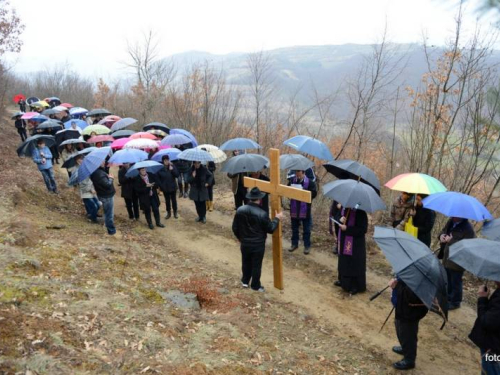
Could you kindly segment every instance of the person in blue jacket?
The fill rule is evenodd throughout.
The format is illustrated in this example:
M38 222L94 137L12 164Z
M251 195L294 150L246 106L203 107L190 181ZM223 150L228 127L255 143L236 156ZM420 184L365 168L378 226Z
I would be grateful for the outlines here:
M52 163L52 154L50 150L46 145L44 139L39 139L37 142L37 147L33 150L32 157L33 161L37 164L38 168L42 175L48 191L58 195L57 185L55 179Z

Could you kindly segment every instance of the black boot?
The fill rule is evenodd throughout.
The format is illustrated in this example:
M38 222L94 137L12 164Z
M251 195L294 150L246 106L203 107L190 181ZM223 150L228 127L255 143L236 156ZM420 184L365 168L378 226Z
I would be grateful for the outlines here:
M393 366L395 369L402 370L407 370L415 368L415 363L413 362L408 361L405 359L402 360L397 362L393 364Z
M182 183L180 183L178 184L179 188L179 198L183 198L183 187Z
M162 224L160 220L160 215L159 211L154 211L154 214L157 228L158 227L163 228L166 226Z

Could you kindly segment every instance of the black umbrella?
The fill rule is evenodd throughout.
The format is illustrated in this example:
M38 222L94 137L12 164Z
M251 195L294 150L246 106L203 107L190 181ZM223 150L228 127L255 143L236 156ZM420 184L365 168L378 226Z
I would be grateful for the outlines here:
M306 170L313 167L314 163L311 160L300 154L284 154L280 156L280 169L284 170L288 169L293 170Z
M81 139L77 138L71 138L73 139L68 139L59 144L59 148L62 149L65 145L69 144L73 145L78 144L88 145L89 144L85 141Z
M39 101L41 100L37 97L29 97L26 101L28 105L32 105L31 104Z
M56 97L52 97L51 99L50 97L48 102L49 104L52 108L61 104L61 103L60 99Z
M500 241L500 218L498 218L493 220L485 222L482 227L481 232L484 236L491 240L496 241Z
M440 313L446 321L448 308L447 295L447 277L445 269L437 258L427 246L416 238L405 232L395 229L376 226L373 238L381 249L388 260L397 276L409 287L426 306L427 308Z
M105 116L113 114L106 109L102 108L97 108L99 109L94 109L87 113L87 116L93 117L98 116Z
M332 174L336 177L340 179L353 179L357 180L360 179L360 181L365 183L373 187L380 196L380 183L377 177L373 171L367 167L355 161L351 160L338 160L323 164L323 165L328 172Z
M64 129L64 130L57 132L55 136L56 144L59 145L65 141L71 139L78 139L81 135L79 131L77 130L68 129Z
M47 147L52 147L55 143L55 138L50 135L39 134L30 137L25 140L17 149L17 153L19 157L25 156L27 157L31 157L34 150L37 146L37 140L43 139Z
M44 110L41 114L47 116L60 113L60 112L61 111L52 108Z
M168 135L170 132L170 128L165 124L158 122L153 122L143 126L143 131L146 131L156 129L161 130L167 133Z
M73 155L64 162L61 167L64 168L71 168L76 165L76 161L75 158L80 155L82 155L84 156L88 154L93 151L99 149L96 147L89 147L80 151Z
M125 129L121 130L119 130L111 133L111 135L114 139L125 138L130 136L136 132L131 130Z
M269 159L261 155L257 154L243 154L230 158L224 165L221 170L221 171L226 173L233 174L248 172L254 172L261 171L265 167L269 165Z
M19 112L14 113L11 118L13 120L20 116L21 116L25 113L21 111L17 111Z
M47 120L37 126L37 130L43 130L56 131L64 128L64 126L62 123L62 122L54 120Z
M464 239L450 246L450 252L449 259L476 276L488 280L492 280L500 282L500 243L491 240L475 238L477 239Z
M371 213L380 210L386 209L386 206L380 197L372 187L362 182L348 179L350 180L339 180L331 182L323 186L323 194L328 197L338 202L343 206L347 208L353 208L362 210Z

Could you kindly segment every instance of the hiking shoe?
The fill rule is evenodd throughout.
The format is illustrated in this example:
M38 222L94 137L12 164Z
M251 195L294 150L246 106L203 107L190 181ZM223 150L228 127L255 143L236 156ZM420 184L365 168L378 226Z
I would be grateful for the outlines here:
M206 224L206 217L203 217L201 220L202 223L205 224Z
M292 245L289 249L288 251L291 252L295 251L298 247L297 245Z
M401 346L394 346L392 349L393 352L398 354L400 355L404 355L403 350Z
M171 218L171 213L169 212L165 215L165 219L167 219L167 220Z
M154 225L152 224L147 225L149 226L149 229L153 230L154 229Z
M244 288L249 288L249 284L248 284L241 282L241 286Z
M260 288L256 290L255 289L253 290L257 292L264 293L265 292L265 288L261 286Z
M304 253L305 255L310 254L310 247L305 247L304 249Z
M177 219L178 219L178 215L177 212L174 212L174 218Z
M161 228L165 228L165 225L161 223L157 223L156 226Z
M415 364L414 362L410 362L404 359L402 360L397 362L393 364L393 366L395 369L402 370L407 370L415 368Z

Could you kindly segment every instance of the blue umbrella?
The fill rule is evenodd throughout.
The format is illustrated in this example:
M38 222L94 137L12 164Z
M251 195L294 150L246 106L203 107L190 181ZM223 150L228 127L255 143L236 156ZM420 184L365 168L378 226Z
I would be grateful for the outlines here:
M220 147L221 150L226 151L240 150L253 149L260 149L261 147L259 144L252 140L247 138L234 138L223 143Z
M171 134L162 139L161 144L164 145L171 145L169 146L177 145L181 145L185 144L192 143L191 139L185 135L179 134Z
M99 150L98 149L97 147L88 147L78 152L74 155L73 155L64 162L61 167L64 168L70 168L76 165L76 159L75 161L76 156L82 155L86 155L95 150Z
M474 197L458 192L451 192L447 191L430 195L423 200L423 205L424 207L441 213L449 217L453 217L464 218L479 221L488 220L493 218L487 209Z
M111 152L111 147L103 147L95 150L89 153L84 159L82 164L79 169L78 178L78 182L82 181L89 177L94 171L96 171L109 155Z
M386 205L385 204L372 186L359 181L349 179L347 180L337 180L329 183L323 186L323 194L328 197L338 202L343 206L347 208L353 208L362 210L369 213L386 209Z
M69 114L73 116L79 116L88 113L88 110L82 107L74 107L70 109L69 110Z
M193 147L197 147L198 145L198 143L196 139L193 134L186 130L182 129L171 129L169 133L170 134L181 134L186 136L192 141L189 143L192 143Z
M41 115L37 115L31 118L30 120L36 122L41 122L39 123L49 120L49 117L39 114Z
M162 157L168 154L170 161L178 160L178 156L181 152L182 151L176 148L170 148L168 149L164 149L157 152L153 155L152 160L159 162L162 162Z
M178 155L178 159L193 161L206 162L213 161L213 157L206 151L194 148L193 149L189 149L185 150Z
M163 168L163 165L155 161L150 160L146 160L146 161L139 162L135 164L135 165L128 169L128 170L125 176L130 178L138 176L139 172L139 169L146 168L147 171L151 173L156 173Z
M47 147L50 147L56 144L54 136L48 135L39 134L30 137L25 140L17 149L17 153L19 157L25 156L27 157L31 157L34 150L37 146L37 142L40 138L44 140Z
M305 153L324 160L330 161L335 160L327 146L322 142L318 140L308 136L299 135L289 139L284 142L284 144L300 152Z
M123 149L114 153L111 157L108 162L111 164L121 165L125 163L137 163L148 159L148 153L138 149Z
M500 241L500 218L497 218L497 219L490 221L484 223L481 231L484 236L491 240L496 241Z
M123 118L117 121L112 125L111 130L112 131L117 131L125 128L139 121L133 118L130 118L126 117L128 118Z
M64 123L65 128L67 129L71 128L72 123L76 123L77 127L80 127L82 130L88 126L88 124L86 121L78 119L73 119Z

